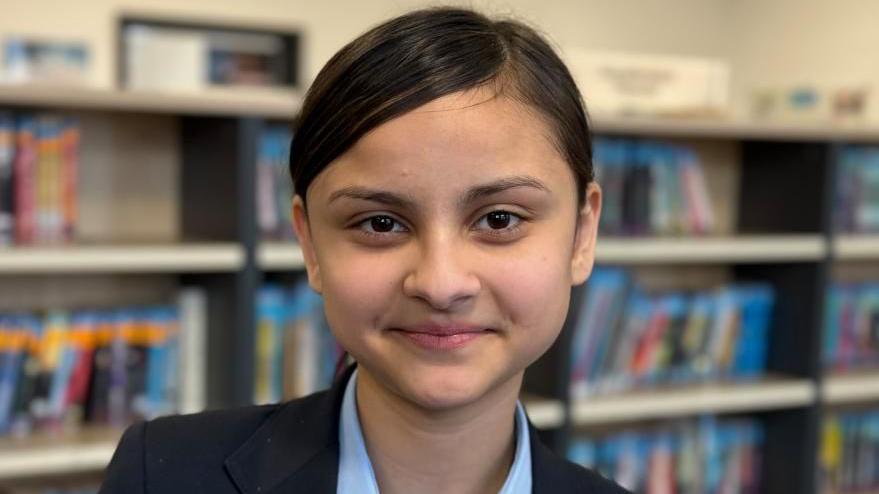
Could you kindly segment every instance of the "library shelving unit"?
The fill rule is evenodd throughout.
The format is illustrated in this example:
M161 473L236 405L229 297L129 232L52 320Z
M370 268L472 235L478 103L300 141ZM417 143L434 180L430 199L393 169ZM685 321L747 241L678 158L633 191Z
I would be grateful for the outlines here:
M214 408L247 403L251 395L252 363L253 297L260 277L254 262L255 237L253 170L256 153L255 140L264 120L293 117L301 97L293 91L218 91L194 94L169 94L109 89L0 86L0 107L19 112L56 112L77 116L81 130L79 185L80 216L75 244L60 246L19 246L0 249L0 297L4 309L24 309L116 305L163 301L181 286L199 286L208 297L207 406ZM40 434L23 439L0 439L0 485L24 479L43 479L101 471L109 461L121 431L117 428L87 426L79 432L57 435Z
M777 294L768 352L769 377L747 382L730 382L630 392L574 402L569 393L571 337L583 289L574 290L567 326L553 347L527 372L523 399L529 414L551 446L564 455L572 435L592 428L710 413L759 417L766 429L762 492L816 494L815 473L819 421L826 406L852 401L879 401L879 373L825 377L819 361L825 291L836 263L879 263L879 237L834 236L831 226L836 145L848 142L879 142L879 128L626 118L595 118L595 134L664 139L687 143L700 154L719 221L717 235L695 238L598 238L598 264L631 266L646 283L698 287L729 281L761 280L773 284ZM257 138L266 124L290 121L301 103L296 91L213 91L188 94L99 89L0 86L0 107L28 111L60 111L78 116L82 131L80 193L81 208L80 241L69 247L19 247L0 250L0 299L4 308L37 307L48 304L126 303L161 297L180 286L200 285L208 295L207 405L212 408L249 404L254 393L254 297L264 277L301 276L303 256L296 245L260 241L256 218L256 174ZM108 462L120 430L91 427L76 435L0 441L0 480L98 471Z
M593 122L596 135L685 143L699 155L719 221L716 234L708 237L615 239L598 237L597 263L630 267L641 283L660 287L699 288L722 282L757 280L768 282L775 288L776 301L770 333L767 376L756 380L659 387L573 402L566 397L567 361L561 357L570 355L570 337L561 340L547 366L558 381L554 391L565 401L568 412L562 430L562 444L577 433L711 413L753 417L761 421L766 432L763 448L762 492L818 493L815 472L818 465L819 431L822 416L830 405L879 402L879 372L826 376L821 365L821 337L826 289L832 280L851 270L869 279L879 279L879 236L835 235L832 224L837 154L840 144L879 142L879 128L790 123L598 117ZM838 267L846 263L856 263L855 268Z
M258 135L267 121L291 121L302 102L296 79L288 89L217 89L188 93L103 88L61 87L46 85L0 85L0 108L18 113L58 113L76 117L80 130L78 178L78 215L75 243L61 246L20 246L0 248L0 310L96 307L169 302L181 287L198 286L207 297L206 407L217 408L249 403L252 397L254 300L261 274L256 264L255 169ZM112 455L122 430L103 426L87 426L78 431L52 434L40 432L25 438L0 438L0 490L19 482L47 481L88 474L100 474ZM288 36L293 47L299 34L294 28L250 25L242 28Z
M816 475L820 421L827 408L838 404L879 402L879 372L825 377L820 361L820 347L826 288L833 278L834 265L841 262L859 262L856 271L864 271L863 265L879 262L879 236L835 235L831 226L837 146L852 142L879 142L879 128L739 122L629 118L596 118L593 123L595 134L680 142L695 149L705 170L709 189L718 220L716 235L687 237L619 238L599 236L596 255L598 264L630 267L641 282L654 287L705 288L732 281L765 281L776 289L776 303L771 324L767 375L759 379L660 387L574 401L569 394L571 339L583 288L574 289L567 325L557 343L527 372L525 386L532 419L536 410L552 409L554 416L540 433L562 454L575 434L710 414L753 417L761 421L766 432L762 456L762 492L817 494ZM256 262L266 271L302 269L301 252L294 247L277 243L260 245Z

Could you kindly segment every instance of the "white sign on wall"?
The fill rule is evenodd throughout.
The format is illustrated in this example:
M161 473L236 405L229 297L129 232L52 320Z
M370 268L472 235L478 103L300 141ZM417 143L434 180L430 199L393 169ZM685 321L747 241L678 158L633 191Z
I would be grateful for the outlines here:
M730 66L728 62L718 59L668 55L660 55L569 49L566 53L566 61L583 95L590 113L665 115L726 115L730 107Z

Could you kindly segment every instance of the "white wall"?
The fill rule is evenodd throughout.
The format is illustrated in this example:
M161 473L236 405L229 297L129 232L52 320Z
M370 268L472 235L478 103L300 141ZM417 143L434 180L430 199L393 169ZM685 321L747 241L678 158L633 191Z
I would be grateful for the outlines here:
M759 83L781 84L816 81L822 83L879 82L879 3L875 0L650 0L477 0L453 3L474 6L490 13L513 14L530 20L545 31L561 47L595 48L728 57L733 64L734 94L744 99L748 86ZM373 24L414 7L437 3L414 0L360 0L332 1L284 0L0 0L0 36L12 33L40 34L49 37L87 40L93 52L94 84L106 87L112 85L115 71L115 15L124 10L257 22L267 21L301 27L305 35L304 67L306 80L311 80L326 60L342 45Z
M309 81L335 51L362 31L386 18L416 7L440 3L411 0L328 1L288 0L82 0L78 1L40 0L0 0L0 36L15 33L26 33L56 38L85 40L91 45L94 67L94 84L105 87L112 85L114 79L115 37L115 16L126 10L175 15L239 20L243 22L266 21L302 27L305 33L305 74ZM726 37L722 35L726 10L725 3L714 0L677 0L675 9L669 9L667 1L588 0L584 1L509 0L496 1L452 2L479 8L489 13L510 14L530 20L545 31L560 45L614 48L656 52L670 51L683 53L708 54L722 53Z

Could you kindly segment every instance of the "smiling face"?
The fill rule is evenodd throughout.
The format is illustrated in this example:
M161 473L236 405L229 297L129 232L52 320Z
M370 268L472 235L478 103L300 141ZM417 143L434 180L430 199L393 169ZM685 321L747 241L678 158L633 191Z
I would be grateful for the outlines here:
M525 368L543 354L558 336L567 313L571 285L584 282L591 270L601 201L598 185L590 184L583 209L578 208L575 175L551 143L549 127L518 102L479 89L442 97L373 129L317 176L307 190L307 217L300 197L293 198L294 225L301 243L311 286L323 295L328 322L337 340L357 361L361 369L397 395L423 409L439 410L472 404L509 382L518 383Z

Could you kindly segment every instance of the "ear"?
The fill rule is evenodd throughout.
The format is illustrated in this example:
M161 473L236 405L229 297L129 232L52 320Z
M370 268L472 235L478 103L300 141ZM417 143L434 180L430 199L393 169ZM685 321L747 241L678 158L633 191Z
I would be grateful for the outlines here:
M601 189L597 182L592 181L587 187L584 204L578 214L577 223L577 232L575 236L571 262L571 279L572 285L578 285L584 283L590 275L594 264L597 235L602 203Z
M304 203L300 195L296 194L293 199L291 215L293 226L303 254L309 284L317 293L321 293L322 286L319 266L315 252L308 219Z

